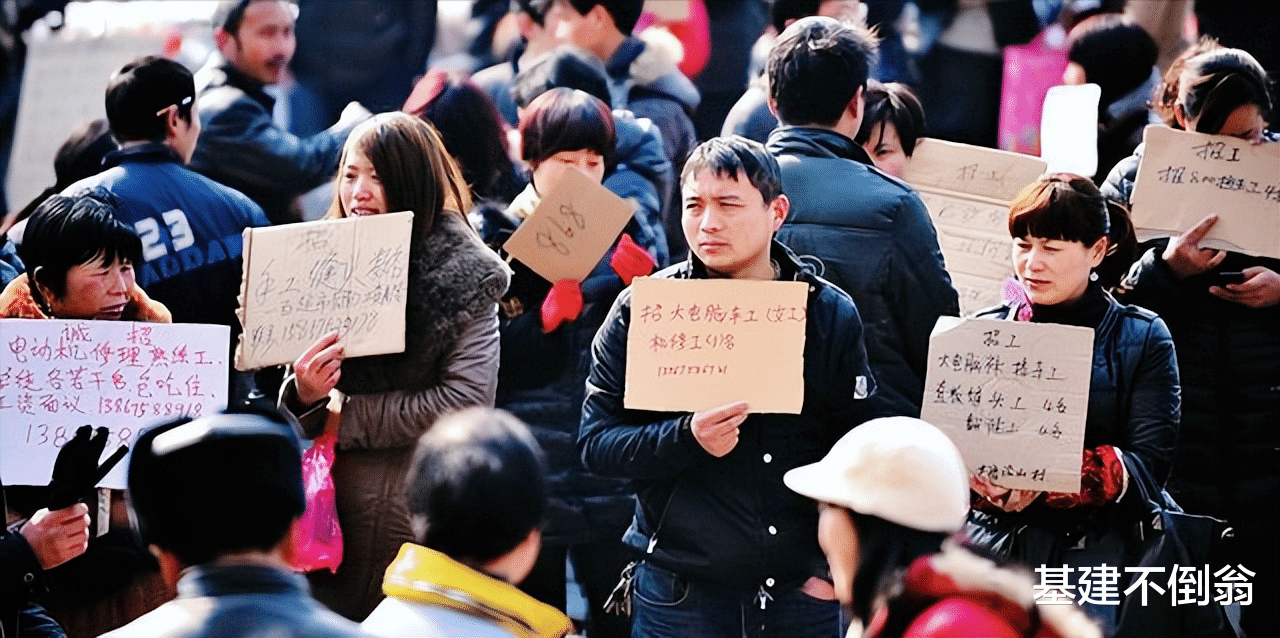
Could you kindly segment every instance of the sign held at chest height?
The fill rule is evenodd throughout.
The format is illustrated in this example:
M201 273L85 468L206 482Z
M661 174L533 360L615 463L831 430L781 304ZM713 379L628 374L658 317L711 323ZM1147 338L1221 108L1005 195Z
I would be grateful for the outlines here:
M629 409L694 412L745 399L754 413L801 413L804 392L803 361L807 315L808 285L803 282L736 280L690 280L638 278L632 284L632 306L627 347L625 406Z
M244 230L244 262L239 314L243 329L236 351L236 368L243 371L291 362L320 337L337 329L341 333L347 358L404 351L405 320L412 213L406 212L335 220L328 220Z
M1055 324L941 317L931 336L921 418L945 432L958 447L969 471L1005 488L1075 493L1080 491L1080 472L1091 375L1094 333L1093 329Z

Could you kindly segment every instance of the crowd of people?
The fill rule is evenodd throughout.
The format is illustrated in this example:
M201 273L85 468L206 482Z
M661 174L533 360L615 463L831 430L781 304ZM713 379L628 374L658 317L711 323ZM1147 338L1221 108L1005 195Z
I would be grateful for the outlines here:
M0 638L124 636L812 636L1259 637L1279 628L1280 550L1274 541L1280 485L1280 259L1202 247L1221 210L1174 236L1140 242L1128 212L1148 125L1272 144L1273 97L1265 57L1207 36L1166 57L1172 36L1123 1L682 0L683 17L648 11L643 0L477 0L478 65L467 74L429 67L436 3L360 2L351 27L374 41L376 56L342 38L334 4L302 0L225 0L212 18L215 52L200 70L161 56L139 57L105 79L105 120L80 126L58 151L57 184L3 221L1 317L222 324L238 335L244 230L304 220L300 195L330 182L329 220L410 211L403 352L350 357L340 330L319 337L290 365L229 373L225 411L149 424L133 442L125 490L81 488L70 506L58 486L0 485ZM1006 211L1013 273L980 318L1086 327L1094 334L1078 493L1010 489L969 469L947 434L921 419L931 333L940 318L962 314L928 207L903 175L923 137L995 146L1002 50L1057 28L1064 37L1062 84L1099 84L1097 175L1045 174L1023 188ZM795 414L758 412L750 394L696 412L641 410L627 402L633 280L641 278L802 282L804 286L803 404ZM1201 614L1082 596L1066 606L1041 604L1035 568L1121 569L1140 558L1152 516L1168 510L1215 517L1235 535L1214 560L1250 570L1249 601L1212 601ZM503 247L572 170L626 200L635 212L584 280L550 281ZM307 508L302 452L322 434L336 440L331 476L345 555L334 571L294 572L295 523ZM291 126L273 120L277 86L289 85L292 60ZM84 445L65 445L53 471L56 484ZM587 611L569 618L578 591Z

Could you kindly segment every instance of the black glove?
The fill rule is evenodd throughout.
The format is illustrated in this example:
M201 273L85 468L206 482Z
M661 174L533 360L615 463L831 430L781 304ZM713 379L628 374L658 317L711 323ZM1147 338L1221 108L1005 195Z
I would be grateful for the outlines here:
M97 428L96 433L89 424L78 428L75 436L62 447L56 459L49 488L48 510L56 510L68 507L81 500L127 453L129 447L122 445L101 466L97 463L105 448L109 435L108 429L104 427Z

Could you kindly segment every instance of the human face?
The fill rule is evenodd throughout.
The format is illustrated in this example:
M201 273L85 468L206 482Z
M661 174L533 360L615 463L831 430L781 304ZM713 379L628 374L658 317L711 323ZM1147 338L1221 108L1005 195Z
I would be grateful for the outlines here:
M1088 285L1091 271L1101 263L1107 244L1106 238L1101 238L1092 246L1085 246L1082 242L1032 237L1021 237L1014 240L1013 259L1016 274L1027 290L1031 302L1038 305L1054 305L1074 301L1083 295Z
M784 194L766 203L762 195L740 170L736 176L716 175L712 170L701 170L687 178L682 185L683 206L682 225L689 248L705 265L713 277L772 280L773 274L770 258L772 236L785 219L790 205Z
M220 31L218 37L219 49L231 64L239 71L264 84L274 84L279 82L281 74L289 63L296 49L296 40L294 32L294 16L292 8L288 3L271 0L252 2L245 11L237 34L230 34Z
M857 530L849 511L842 507L819 503L818 538L820 546L827 558L837 600L846 606L852 604L853 584L860 558L858 545Z
M180 117L175 117L172 130L174 149L185 163L189 163L196 147L201 130L201 123L197 109L197 101L193 99L188 120L184 120Z
M569 4L568 0L555 0L548 12L547 28L554 24L554 34L557 41L570 43L575 46L597 54L601 28L599 13L607 13L599 4L585 14L580 14Z
M876 167L889 174L900 179L903 178L906 164L909 158L904 151L895 127L892 122L886 120L873 127L870 135L863 147L870 156Z
M66 274L65 294L59 298L51 298L45 288L41 291L49 301L50 308L57 318L76 319L120 320L126 306L128 291L134 286L135 276L132 264L117 258L108 264L98 259L71 267Z
M571 167L576 168L597 183L602 183L605 171L604 158L593 150L585 149L557 152L535 166L533 172L533 182L538 193L544 196L553 191L560 181L566 170Z
M1245 104L1235 109L1227 118L1218 134L1238 138L1253 143L1259 143L1262 139L1262 133L1265 127L1265 121L1259 107L1254 104Z
M344 156L345 161L339 183L339 197L342 209L348 216L361 216L382 214L387 212L385 191L376 170L370 160L358 149L348 148Z

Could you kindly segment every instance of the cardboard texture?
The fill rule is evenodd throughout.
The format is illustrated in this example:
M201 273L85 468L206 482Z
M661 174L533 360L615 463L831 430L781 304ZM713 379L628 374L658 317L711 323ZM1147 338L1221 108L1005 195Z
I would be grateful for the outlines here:
M122 444L131 445L144 429L184 415L204 415L226 408L230 328L221 325L140 323L119 321L5 319L0 324L0 440L0 476L7 485L48 485L59 448L84 424L108 428L111 434L103 458ZM106 476L99 486L121 489L125 488L127 457Z
M236 349L236 368L243 371L292 362L321 336L337 329L341 333L346 358L400 352L404 350L406 293L412 213L404 212L372 216L310 222L244 230L244 261L239 316L244 329Z
M931 139L922 139L906 168L905 179L918 191L932 218L946 266L958 293L961 314L970 314L1000 302L1000 284L1012 271L1011 253L1013 245L1008 233L1007 219L1009 203L1021 190L1045 172L1046 163L1040 159L1014 153Z
M689 18L690 11L689 0L645 0L644 5L644 11L652 13L662 22L682 22Z
M1152 125L1144 130L1145 149L1131 198L1131 214L1140 240L1163 236L1176 236L1193 227L1207 214L1217 214L1219 218L1200 245L1206 248L1224 249L1253 255L1280 258L1280 144L1270 143L1254 145L1233 137L1207 135Z
M634 279L628 339L624 404L629 409L692 412L746 400L752 413L799 413L803 403L803 369L808 287L804 282L740 280L690 280L643 278Z
M1017 489L1077 493L1080 488L1081 462L1091 374L1094 332L1089 328L1053 324L941 317L931 335L921 418L945 432L954 441L971 473L985 476L1000 486Z
M1098 110L1101 90L1097 84L1054 86L1048 90L1045 99L1040 130L1041 140L1040 157L1048 163L1047 172L1068 172L1087 177L1093 177L1097 171Z
M566 171L554 190L546 195L528 218L522 223L502 247L512 256L552 283L563 279L584 280L610 248L634 213L632 205L576 169Z

